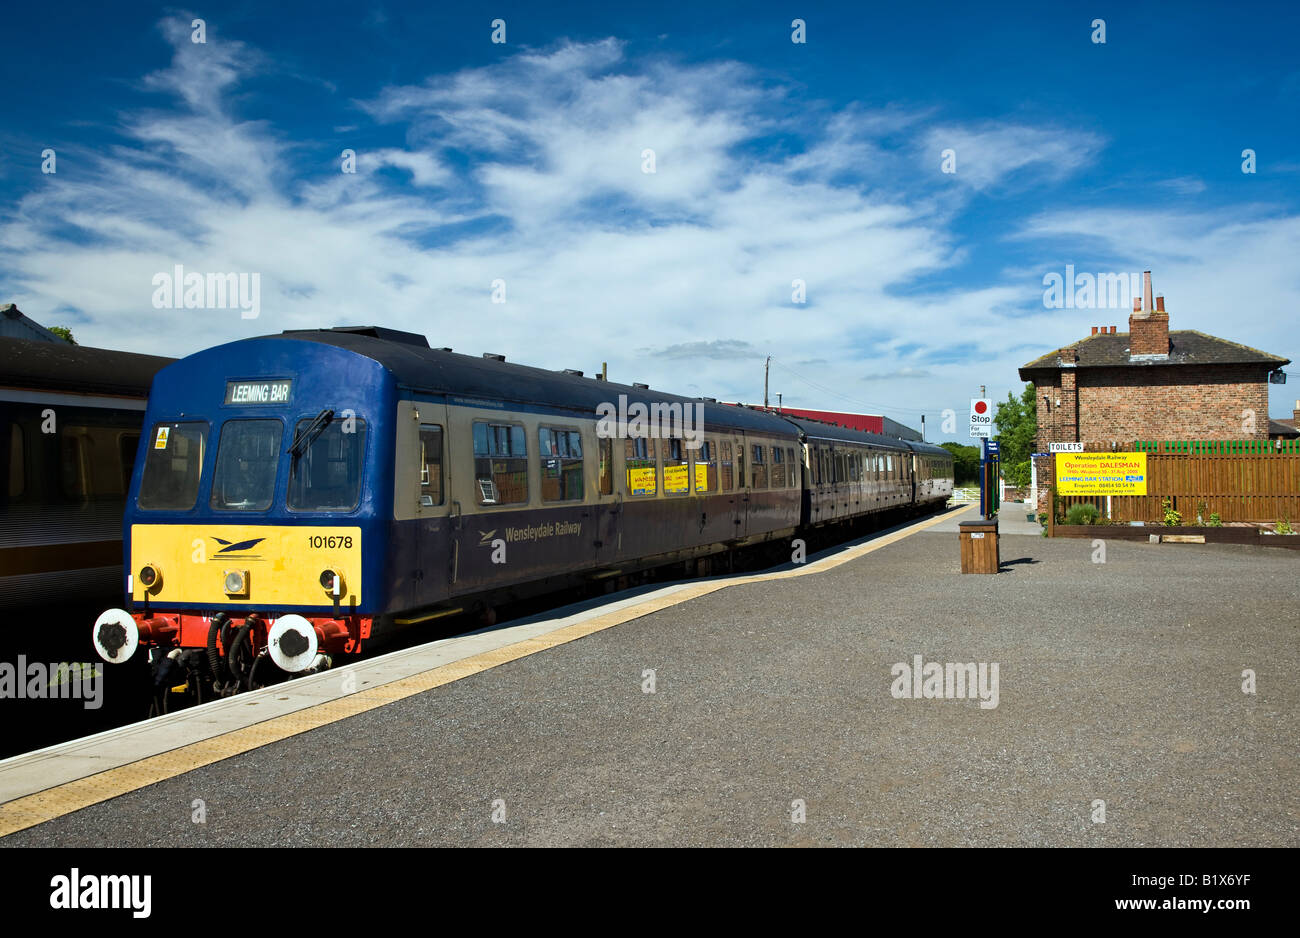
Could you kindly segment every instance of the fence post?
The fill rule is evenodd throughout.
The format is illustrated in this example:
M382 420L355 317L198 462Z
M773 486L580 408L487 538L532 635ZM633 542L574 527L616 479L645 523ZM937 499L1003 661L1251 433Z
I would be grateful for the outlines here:
M1047 500L1049 509L1048 514L1048 538L1054 537L1055 520L1056 510L1056 495L1053 487L1048 487L1048 496Z

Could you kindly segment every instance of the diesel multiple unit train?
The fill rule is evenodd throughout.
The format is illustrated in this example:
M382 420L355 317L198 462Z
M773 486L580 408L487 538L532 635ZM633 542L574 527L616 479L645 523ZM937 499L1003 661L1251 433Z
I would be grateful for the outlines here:
M952 492L953 462L947 450L752 409L625 386L570 371L555 372L429 347L424 337L376 327L342 327L247 339L203 351L161 370L153 382L125 515L127 609L107 609L92 629L95 648L107 662L123 662L144 645L168 676L162 683L224 694L328 666L332 657L356 652L381 633L519 597L678 563L698 571L729 551L875 515L913 513L942 507Z

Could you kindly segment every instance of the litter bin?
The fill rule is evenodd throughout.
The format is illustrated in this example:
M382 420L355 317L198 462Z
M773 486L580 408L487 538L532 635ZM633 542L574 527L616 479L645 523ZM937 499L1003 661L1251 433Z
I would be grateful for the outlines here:
M959 524L961 567L961 573L988 574L998 574L1000 559L998 536L998 519L963 522Z

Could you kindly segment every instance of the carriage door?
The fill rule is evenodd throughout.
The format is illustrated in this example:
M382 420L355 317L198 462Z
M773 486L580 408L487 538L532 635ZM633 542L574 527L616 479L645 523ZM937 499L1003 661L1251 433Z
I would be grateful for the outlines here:
M597 565L611 565L616 562L620 549L623 520L623 503L622 486L615 484L620 475L626 480L626 474L622 472L623 460L623 439L593 437L595 455L596 483L594 504L591 508L593 529L591 539Z
M393 563L395 592L412 607L443 599L457 574L455 538L451 526L459 521L459 511L450 494L447 410L445 405L422 401L399 401L395 461L394 517L396 521L394 542L395 556L412 558L413 563Z
M733 509L733 526L736 538L747 537L751 494L750 481L750 455L747 449L750 440L743 432L737 431L731 435L734 455L735 483L734 497L732 501Z

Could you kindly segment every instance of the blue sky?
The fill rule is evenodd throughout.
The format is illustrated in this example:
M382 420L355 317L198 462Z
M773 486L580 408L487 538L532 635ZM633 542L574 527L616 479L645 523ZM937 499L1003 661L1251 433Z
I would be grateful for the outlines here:
M611 377L671 391L753 401L761 398L764 357L773 355L772 386L792 406L882 412L914 427L924 411L933 439L944 407L962 414L980 383L998 398L1020 385L1014 368L1103 324L1127 329L1128 308L1046 309L1043 276L1055 272L1152 272L1176 329L1198 329L1299 361L1300 258L1300 13L1294 5L1160 4L898 5L877 9L855 4L214 4L201 8L80 5L8 9L0 163L0 295L46 325L68 324L83 343L179 355L238 337L319 325L374 323L425 333L433 344L554 368L610 366ZM262 291L256 320L229 309L155 309L153 276L178 264L193 272L258 272ZM1272 387L1273 415L1288 414L1300 386ZM357 152L356 174L340 172L345 147ZM807 42L791 43L793 19L805 20ZM192 42L193 18L204 18L207 42ZM1256 151L1256 173L1242 173L1243 149ZM495 18L506 21L506 43L490 41ZM56 150L56 173L41 172L45 149ZM793 280L805 282L806 303L793 302ZM491 302L495 280L505 281L505 303ZM643 150L655 150L655 173L644 173ZM956 172L942 172L943 151L954 151ZM1105 44L1093 42L1096 18L1105 20Z

